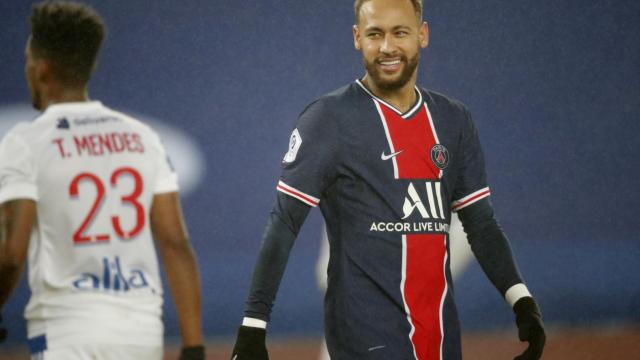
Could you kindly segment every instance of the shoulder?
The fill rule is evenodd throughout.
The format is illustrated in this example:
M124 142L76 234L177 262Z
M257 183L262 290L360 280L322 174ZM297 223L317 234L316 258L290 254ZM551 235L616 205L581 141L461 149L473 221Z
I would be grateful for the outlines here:
M439 112L450 113L454 115L468 116L469 112L465 104L461 101L457 99L439 92L423 88L419 88L428 104L428 105L433 108Z
M348 109L353 107L353 100L354 93L351 85L347 85L330 92L316 99L307 105L299 115L297 119L292 137L310 139L314 142L322 143L326 145L327 142L332 143L339 143L342 125L339 124L349 117Z
M30 121L21 121L12 126L5 134L2 138L2 143L10 142L14 144L19 143L26 146L41 138L51 131L51 127L47 121L48 117L44 114L40 114L34 119Z
M135 117L126 113L110 108L105 106L105 109L110 115L118 118L130 127L143 132L147 132L151 133L155 135L155 131L153 129L150 125Z
M469 134L474 132L475 126L473 122L471 114L467 107L462 101L444 94L431 90L420 88L429 109L434 118L446 119L446 123L452 126L460 131L464 134Z
M35 127L35 123L33 122L27 122L23 121L16 124L5 134L5 138L8 137L15 137L13 136L21 137L25 137L31 132L32 132Z
M160 146L161 142L160 136L156 130L149 124L129 114L116 110L109 108L105 106L106 111L112 116L119 118L129 129L134 131L146 139L150 139L156 146Z
M358 101L359 95L353 83L351 83L334 90L316 99L307 105L301 113L300 116L320 116L332 119L338 119L347 115L354 107L354 102Z
M0 178L7 175L6 170L17 167L23 168L29 164L35 159L34 152L35 144L33 142L42 137L39 131L34 131L34 122L22 122L13 126L2 138L0 142L0 174Z
M31 133L32 123L21 122L13 126L2 138L0 145L0 158L4 158L6 156L14 156L18 153L25 153L29 152L30 145L29 147L28 139L33 138L30 133ZM0 164L1 166L5 164Z

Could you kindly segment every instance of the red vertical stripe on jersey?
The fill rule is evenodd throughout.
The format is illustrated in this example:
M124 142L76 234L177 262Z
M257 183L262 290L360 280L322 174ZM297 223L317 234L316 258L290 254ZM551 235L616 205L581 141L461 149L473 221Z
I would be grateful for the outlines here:
M442 305L446 290L445 268L446 252L445 234L407 234L404 252L404 276L402 290L408 318L412 327L410 337L418 360L441 360L442 332ZM439 142L425 106L421 106L417 113L407 120L384 104L379 103L382 116L388 130L388 140L392 142L391 149L397 154L394 158L398 171L397 179L414 179L439 181L441 172L431 159L431 148Z
M403 179L432 179L437 180L440 176L440 170L431 159L431 149L437 142L425 107L421 106L418 112L408 119L403 119L402 116L382 103L379 103L381 111L388 129L390 140L393 144L393 148L396 154L395 159L398 169L398 178Z
M404 299L407 306L412 327L411 340L414 346L416 357L420 360L433 360L440 359L442 339L442 318L441 308L446 286L444 270L444 264L446 252L445 234L419 234L417 235L406 235L406 261L404 288Z

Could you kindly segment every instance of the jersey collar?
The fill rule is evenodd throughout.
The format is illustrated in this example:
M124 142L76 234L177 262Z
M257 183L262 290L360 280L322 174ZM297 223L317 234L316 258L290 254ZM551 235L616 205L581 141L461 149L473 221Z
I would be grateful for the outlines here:
M420 108L423 102L422 92L415 85L415 90L417 94L417 98L415 104L407 111L403 113L395 107L382 99L376 96L367 89L359 78L354 81L371 97L375 100L383 104L395 112L399 115L404 119L407 119L414 115Z
M84 102L70 102L56 103L49 105L45 111L45 113L54 112L83 112L90 111L94 109L102 108L103 106L100 101L86 101Z

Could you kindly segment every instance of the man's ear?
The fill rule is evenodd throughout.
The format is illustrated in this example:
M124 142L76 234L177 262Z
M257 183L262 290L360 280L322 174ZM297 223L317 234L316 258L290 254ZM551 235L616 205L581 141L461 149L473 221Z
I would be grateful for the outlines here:
M352 30L353 34L354 44L355 49L359 51L361 50L360 39L360 32L358 26L359 25L353 25Z
M429 43L429 27L427 22L425 20L420 27L419 34L419 40L421 48L427 48Z
M51 64L49 60L43 58L35 60L35 77L38 82L44 83L48 82L52 79L53 75L53 69Z

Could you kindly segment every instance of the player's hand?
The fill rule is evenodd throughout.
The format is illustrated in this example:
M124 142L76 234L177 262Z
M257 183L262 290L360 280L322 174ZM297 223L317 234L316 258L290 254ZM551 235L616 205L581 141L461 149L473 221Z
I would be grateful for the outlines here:
M0 312L0 343L4 341L6 338L8 333L7 329L3 326L2 325L2 315Z
M200 345L196 346L183 347L180 355L179 360L204 360L205 358L205 350L204 346Z
M531 297L523 297L514 304L513 309L516 315L516 323L518 327L519 340L529 342L527 349L520 355L514 358L514 360L536 360L541 358L546 339L541 313L535 300Z
M268 353L266 347L266 329L244 326L240 326L234 348L231 356L231 360L269 360Z

